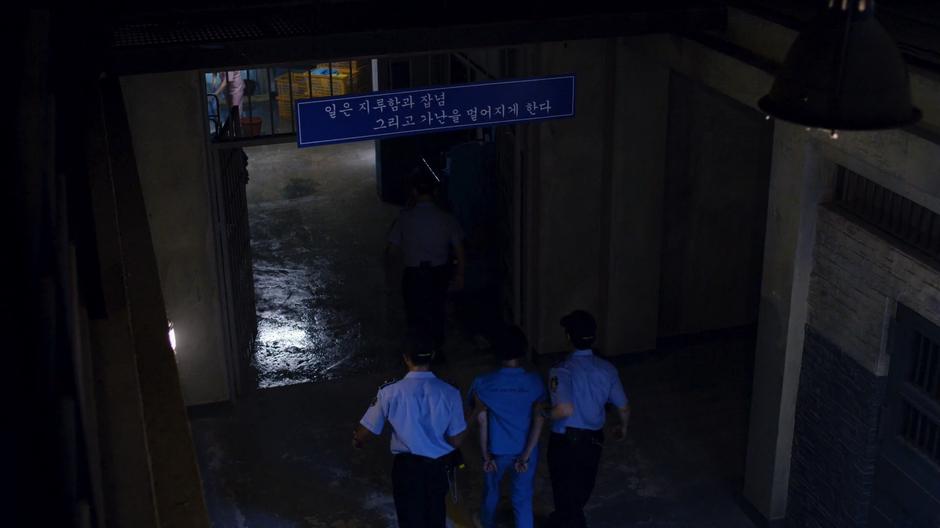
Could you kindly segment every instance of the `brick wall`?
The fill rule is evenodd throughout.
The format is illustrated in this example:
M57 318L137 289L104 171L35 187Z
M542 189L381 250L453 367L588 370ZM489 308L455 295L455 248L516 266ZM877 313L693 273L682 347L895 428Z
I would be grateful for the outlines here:
M894 315L899 301L933 322L940 324L940 274L937 269L877 232L828 207L821 207L818 215L814 264L809 290L807 324L794 429L787 518L790 526L809 527L865 526L867 519L878 448L877 436L880 410L884 399L889 362L886 347L888 322Z
M887 320L895 314L897 302L902 303L936 324L940 324L940 273L934 268L865 226L856 223L839 212L824 206L819 210L814 256L815 260L810 286L807 323L869 371L880 376L887 375L888 361L884 348Z
M885 378L875 376L809 326L806 331L794 431L789 499L787 518L790 525L796 527L833 527L862 526L866 523L877 454L878 417L886 386Z

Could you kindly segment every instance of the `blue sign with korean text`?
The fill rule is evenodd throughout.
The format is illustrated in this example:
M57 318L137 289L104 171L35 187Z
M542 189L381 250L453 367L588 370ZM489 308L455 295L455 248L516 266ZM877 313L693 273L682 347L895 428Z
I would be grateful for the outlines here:
M448 130L571 117L575 115L575 75L548 77L493 81L429 88L376 92L365 94L301 100L296 105L298 148Z

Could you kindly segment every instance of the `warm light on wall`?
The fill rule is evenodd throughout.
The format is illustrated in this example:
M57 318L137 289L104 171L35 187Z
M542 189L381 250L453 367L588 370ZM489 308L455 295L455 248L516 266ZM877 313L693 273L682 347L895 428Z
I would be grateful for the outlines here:
M174 325L172 321L168 321L168 331L169 343L175 355L176 352L176 345L177 347Z

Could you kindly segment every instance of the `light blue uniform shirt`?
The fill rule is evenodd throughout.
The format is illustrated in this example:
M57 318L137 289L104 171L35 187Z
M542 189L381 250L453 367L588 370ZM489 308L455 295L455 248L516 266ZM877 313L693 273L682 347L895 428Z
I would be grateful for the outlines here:
M472 402L475 394L487 408L489 443L490 452L495 455L516 455L523 452L531 423L533 403L546 400L546 391L543 381L537 373L527 372L522 368L501 368L495 372L477 377L473 382L468 393L468 401Z
M459 389L439 379L430 371L408 372L403 379L380 388L375 399L360 421L361 425L376 435L381 434L386 420L392 425L391 453L408 453L433 458L438 458L454 450L445 437L458 435L466 429Z
M401 248L404 265L410 267L418 267L424 260L432 266L439 266L448 263L450 246L458 246L463 237L462 229L454 216L440 209L432 202L419 202L412 208L402 210L388 235L387 241L392 244Z
M549 374L552 404L569 403L574 407L574 414L567 418L554 421L552 425L552 432L563 433L566 427L596 430L602 429L605 422L605 404L610 403L619 408L626 407L628 400L623 389L617 370L611 363L594 355L591 349L574 351L564 360L551 369Z

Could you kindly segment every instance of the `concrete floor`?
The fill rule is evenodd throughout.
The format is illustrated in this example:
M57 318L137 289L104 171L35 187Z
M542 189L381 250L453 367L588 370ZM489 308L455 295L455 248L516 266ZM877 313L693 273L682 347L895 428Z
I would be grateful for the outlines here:
M292 144L247 148L249 179L247 188L258 314L258 340L254 364L261 388L328 379L338 379L349 373L376 368L387 368L398 359L386 353L399 342L401 314L397 282L383 272L382 257L386 232L397 214L397 208L381 203L376 194L374 144L367 142L299 149Z
M351 528L395 526L387 432L360 452L350 448L350 433L383 381L404 374L398 353L403 320L396 274L386 277L380 259L385 230L397 211L376 199L371 143L300 150L289 144L248 150L251 181L248 187L259 313L258 368L260 390L227 407L195 411L191 423L212 522L217 527L288 527ZM753 337L726 336L703 343L683 343L649 354L617 359L634 411L629 439L606 445L596 488L587 512L592 527L753 527L737 505L737 490L742 487ZM446 347L448 362L437 373L465 391L474 376L493 367L488 353L452 329ZM476 436L469 436L462 449L469 466L459 475L459 501L448 505L451 526L472 526L478 507L482 480ZM543 448L536 483L535 511L540 520L551 511L551 490ZM511 514L504 503L502 525L511 526ZM544 375L553 358L543 358L537 367Z

